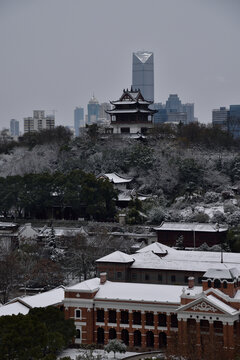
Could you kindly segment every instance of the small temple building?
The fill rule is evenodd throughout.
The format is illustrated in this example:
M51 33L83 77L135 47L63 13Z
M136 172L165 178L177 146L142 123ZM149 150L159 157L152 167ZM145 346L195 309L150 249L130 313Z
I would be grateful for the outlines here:
M119 100L115 101L110 101L114 108L106 111L111 117L111 127L114 134L140 134L145 135L153 126L153 115L158 111L148 108L154 102L145 100L139 89L133 90L131 87L131 90L123 90L123 93Z

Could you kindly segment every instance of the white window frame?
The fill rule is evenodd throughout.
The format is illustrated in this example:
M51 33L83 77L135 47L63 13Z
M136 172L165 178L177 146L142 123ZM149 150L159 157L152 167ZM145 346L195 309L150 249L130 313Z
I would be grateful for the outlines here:
M82 318L82 313L81 309L77 308L76 310L75 308L75 314L74 315L75 319L81 320ZM77 315L77 311L80 311L80 315L78 318Z
M75 337L75 343L77 344L81 344L82 342L82 327L78 326L76 326L76 330L79 330L80 332L80 338Z

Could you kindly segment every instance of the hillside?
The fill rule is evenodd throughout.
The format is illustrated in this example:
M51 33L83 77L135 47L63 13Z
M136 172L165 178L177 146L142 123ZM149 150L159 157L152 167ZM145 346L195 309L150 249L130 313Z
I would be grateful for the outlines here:
M153 200L144 205L144 211L148 216L150 222L158 223L165 218L171 220L205 221L226 222L232 225L236 225L240 219L240 205L239 201L240 185L240 164L239 145L218 131L214 132L205 132L200 138L201 126L191 132L181 129L181 135L169 129L160 129L146 139L138 140L102 136L93 131L73 140L68 137L60 141L39 142L31 143L31 147L27 142L14 147L6 154L0 154L0 177L46 172L52 173L57 172L67 173L75 169L94 174L109 172L115 172L135 178L131 185L141 193L153 195ZM199 132L196 137L196 130Z

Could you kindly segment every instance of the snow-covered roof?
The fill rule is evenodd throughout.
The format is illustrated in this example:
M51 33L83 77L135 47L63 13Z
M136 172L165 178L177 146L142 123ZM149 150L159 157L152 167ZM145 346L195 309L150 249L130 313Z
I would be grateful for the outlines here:
M74 291L91 291L91 292L99 290L100 280L99 278L94 278L76 284L68 287L64 290L69 291L69 290Z
M122 257L128 257L135 261L131 264L131 268L145 269L191 271L206 272L208 269L213 268L225 270L236 268L236 271L240 271L240 253L229 253L225 252L222 254L223 258L223 263L221 263L221 252L199 251L195 251L177 250L162 244L156 243L147 246L136 252L135 254L129 255L122 253ZM117 255L113 253L106 256L108 262L122 262ZM160 252L162 248L163 252L163 257ZM97 260L98 262L104 258Z
M232 315L233 315L239 312L239 311L226 304L222 301L218 299L214 296L212 295L210 295L206 298L211 301L212 304L217 306L217 307L223 311L228 313Z
M16 302L8 304L7 304L0 307L0 316L15 315L21 314L25 315L29 312L30 308L29 307L25 305L20 302Z
M188 223L168 222L163 222L159 227L155 227L154 230L159 231L186 231L205 232L220 232L227 231L228 227L219 227L214 224L206 223Z
M0 222L0 228L10 228L15 227L18 225L16 223L10 222Z
M209 268L204 275L205 278L225 279L230 279L234 280L234 278L238 278L240 275L240 269L235 268L231 269L215 269Z
M108 178L109 180L110 181L114 183L115 184L124 183L128 183L132 181L132 178L128 178L121 176L116 173L107 173L103 175L101 175Z
M31 308L38 307L45 307L53 305L61 304L64 299L64 287L60 285L60 287L38 294L30 296L25 296L16 298L12 300L8 303L0 307L0 316L9 315L14 315L21 314L26 315Z
M38 294L30 296L22 297L21 300L22 300L27 304L32 307L45 307L59 304L63 301L64 297L64 288L65 287L61 286L54 289Z
M96 300L103 299L114 300L127 301L129 300L134 301L157 302L180 303L180 298L184 286L174 285L145 284L141 283L134 283L114 282L106 281L105 285L101 285L98 292L95 297ZM202 287L195 287L191 291L195 294L202 292Z
M172 251L176 251L176 250L158 242L155 242L151 244L137 251L137 252L141 253L142 252L151 251L156 254L166 254Z
M106 300L129 301L159 302L179 304L180 302L180 297L182 293L184 286L174 285L145 284L141 283L135 283L115 282L107 281L103 284L100 284L100 278L94 278L77 284L72 287L66 288L66 291L71 290L77 291L81 291L90 288L91 291L93 284L98 291L94 298L97 300ZM190 290L193 296L202 292L202 287L197 286Z
M112 253L101 258L95 261L98 262L109 262L126 263L130 263L134 261L133 256L131 255L129 255L120 251L116 251Z

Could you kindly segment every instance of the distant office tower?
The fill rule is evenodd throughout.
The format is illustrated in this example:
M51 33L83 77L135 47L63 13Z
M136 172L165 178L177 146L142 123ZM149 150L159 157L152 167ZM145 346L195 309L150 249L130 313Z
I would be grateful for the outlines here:
M24 133L28 132L39 131L45 129L53 129L55 126L55 116L53 115L49 115L45 116L45 114L44 110L34 110L33 113L33 117L28 117L24 118Z
M143 96L147 101L154 101L154 56L153 52L141 51L133 53L132 72L132 84L133 90L140 89Z
M167 114L167 110L165 109L165 105L164 105L161 103L154 103L152 106L153 109L158 111L154 114L153 121L155 125L157 125L166 122L168 119Z
M178 96L177 94L170 94L167 101L166 102L166 110L169 112L182 112L182 106L181 101Z
M88 125L90 125L98 122L99 114L99 108L100 106L98 101L95 97L94 94L93 96L90 100L88 104Z
M74 124L75 136L79 136L79 128L85 126L84 115L84 108L80 107L76 107L74 111Z
M99 107L99 114L98 123L101 124L110 124L110 119L111 121L110 115L105 111L111 110L111 105L109 103L103 102L105 103L101 103Z
M10 134L12 137L16 137L19 136L19 121L15 120L16 119L11 119L10 122Z
M234 138L239 138L240 136L240 105L230 105L229 112L228 127L228 131L232 134Z
M229 110L225 107L220 107L220 109L214 109L212 112L212 124L216 126L220 126L222 130L226 131L230 134L235 138L239 138L240 136L240 105L230 105Z
M225 107L220 107L220 109L216 109L212 110L212 124L215 126L220 126L222 129L227 131L228 127L227 125L229 114L229 109L228 109Z
M183 112L187 114L187 124L194 122L195 122L194 111L194 103L185 103L187 104L182 104L182 112Z

